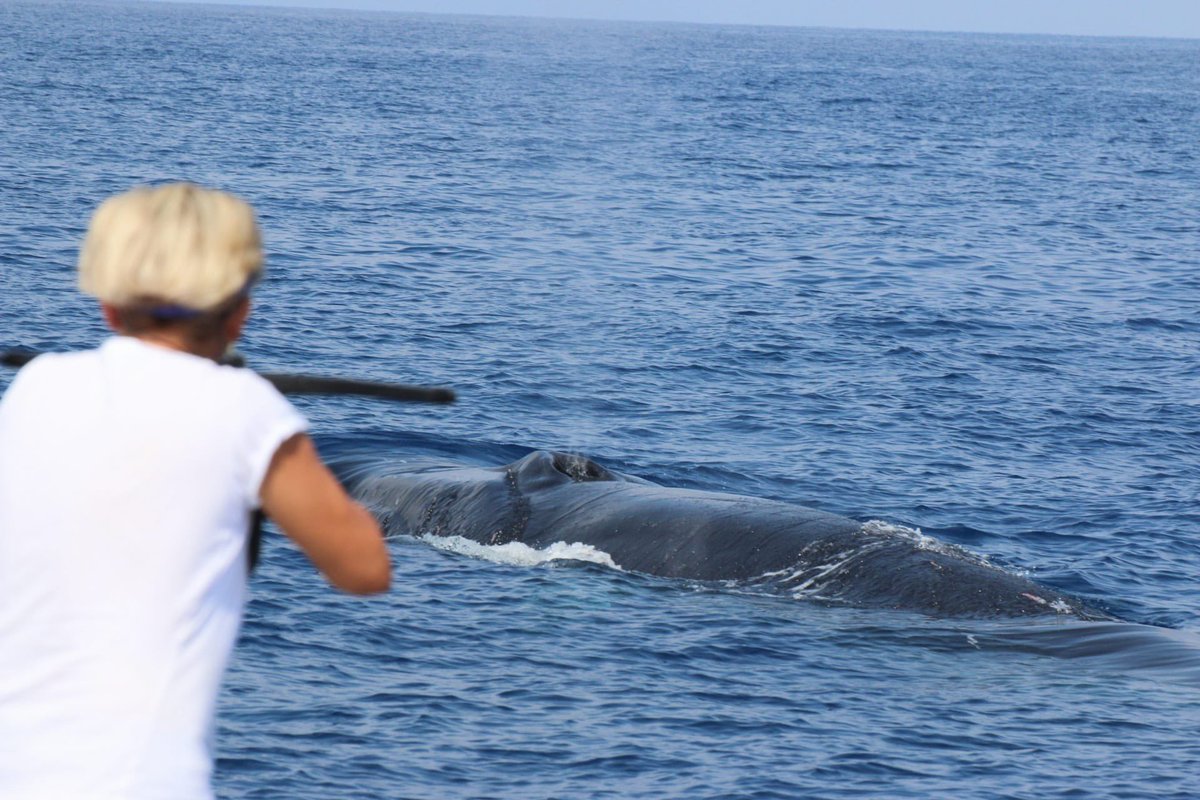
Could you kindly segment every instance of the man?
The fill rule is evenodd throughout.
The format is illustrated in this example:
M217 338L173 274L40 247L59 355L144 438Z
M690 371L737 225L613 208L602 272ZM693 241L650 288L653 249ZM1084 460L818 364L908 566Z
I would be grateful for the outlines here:
M213 714L219 685L235 640L245 600L250 519L260 506L337 589L363 594L385 591L391 582L388 551L374 518L350 498L320 460L301 416L272 386L252 372L218 365L216 360L237 340L250 311L250 290L262 273L261 241L251 208L236 197L185 183L131 191L105 201L91 221L79 260L79 287L99 300L104 319L117 334L95 351L41 356L20 371L0 405L0 796L8 800L211 799Z

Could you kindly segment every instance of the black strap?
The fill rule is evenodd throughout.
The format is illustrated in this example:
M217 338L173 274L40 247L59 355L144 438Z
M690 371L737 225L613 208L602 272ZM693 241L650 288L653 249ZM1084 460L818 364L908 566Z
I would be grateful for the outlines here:
M262 509L256 509L251 516L250 527L248 534L247 561L247 574L252 574L258 564L262 547L263 527L265 520L265 515Z

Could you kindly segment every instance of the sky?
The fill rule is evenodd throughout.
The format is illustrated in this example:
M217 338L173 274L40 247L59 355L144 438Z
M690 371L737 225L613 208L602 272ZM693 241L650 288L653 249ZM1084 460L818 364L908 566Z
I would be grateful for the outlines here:
M1119 36L1159 36L1200 38L1200 0L340 0L189 0L250 5L299 6L417 12L693 22L1004 33L1032 33Z

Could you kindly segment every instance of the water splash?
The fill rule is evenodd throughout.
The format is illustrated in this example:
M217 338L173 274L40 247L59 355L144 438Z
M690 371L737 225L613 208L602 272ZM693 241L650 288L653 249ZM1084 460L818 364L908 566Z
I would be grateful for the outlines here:
M934 552L966 560L979 565L998 570L1002 569L993 564L984 556L960 546L942 541L923 533L920 529L878 520L870 520L862 524L861 532L868 536L894 540L898 539L910 541L916 549Z
M461 536L438 536L424 533L418 539L441 550L511 566L536 566L555 561L577 561L595 563L614 569L621 570L609 554L590 545L560 541L542 549L536 549L519 542L512 542L496 545L486 545Z

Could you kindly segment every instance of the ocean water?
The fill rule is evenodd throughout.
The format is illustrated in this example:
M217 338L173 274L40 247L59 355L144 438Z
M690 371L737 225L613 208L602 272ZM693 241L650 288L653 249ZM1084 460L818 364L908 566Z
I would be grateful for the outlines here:
M773 498L915 528L1103 608L1125 622L966 620L807 602L624 573L578 547L547 553L397 538L394 591L368 602L335 595L279 536L269 536L235 663L221 699L216 785L222 798L1188 798L1200 796L1200 320L1200 42L607 23L154 4L0 2L0 345L62 350L93 346L105 334L93 304L72 289L75 252L89 213L103 197L138 183L184 178L237 191L259 208L270 258L243 351L255 367L454 386L460 403L438 409L345 398L300 399L324 452L402 462L429 457L494 466L541 447L570 451L660 483Z

